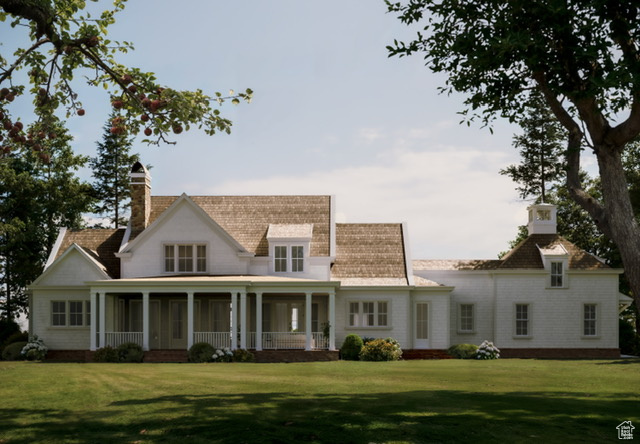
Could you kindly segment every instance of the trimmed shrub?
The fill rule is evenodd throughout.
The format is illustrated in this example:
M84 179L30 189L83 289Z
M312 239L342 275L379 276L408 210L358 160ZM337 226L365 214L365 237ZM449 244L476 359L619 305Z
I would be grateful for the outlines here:
M114 348L110 346L106 346L96 350L93 356L93 361L101 363L115 363L119 362L119 358L118 351Z
M365 361L397 361L401 359L402 351L397 341L391 338L384 339L377 339L367 342L362 349L359 355L360 360Z
M448 354L453 357L459 359L471 359L475 358L476 353L479 347L474 344L459 344L450 347L447 351Z
M500 357L500 350L490 341L484 340L478 348L476 355L476 359L488 360L497 359Z
M189 362L196 363L209 362L214 358L212 358L215 351L216 351L213 346L205 342L200 342L192 345L188 352Z
M144 353L142 347L135 343L129 342L121 344L117 347L117 351L119 359L119 362L132 363L140 363L143 361Z
M245 349L237 349L233 351L233 359L232 357L233 362L254 362L255 360L255 355L251 352Z
M340 350L341 359L346 360L359 360L359 355L363 347L363 341L361 337L355 334L350 334L346 336L346 337Z
M20 342L15 342L5 347L2 353L2 359L9 361L23 360L24 356L21 353L23 348L27 345L27 341L18 341Z
M22 332L18 330L8 336L4 341L5 342L0 342L0 357L2 354L2 352L6 346L16 342L28 342L29 338L28 332Z
M619 319L619 345L622 354L638 356L640 355L640 335L637 334L632 323L624 319Z
M34 335L34 337L22 348L21 352L22 356L28 360L33 361L39 361L43 360L46 356L48 349L45 345L43 340Z

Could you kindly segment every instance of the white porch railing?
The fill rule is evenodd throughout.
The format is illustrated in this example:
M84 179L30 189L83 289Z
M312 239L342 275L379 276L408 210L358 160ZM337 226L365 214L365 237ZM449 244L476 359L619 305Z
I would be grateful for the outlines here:
M203 342L209 343L211 345L216 348L231 348L231 332L194 332L194 343Z
M262 332L262 348L266 350L273 349L279 349L283 350L290 349L306 349L306 333L302 332ZM231 347L231 332L194 332L194 343L205 342L216 348L220 348ZM312 350L329 349L329 343L328 338L325 338L322 332L312 332ZM247 338L246 349L255 349L257 342L257 336L256 332L247 332ZM237 347L241 347L240 335L238 334Z
M106 346L117 347L122 344L131 342L142 346L143 338L143 332L105 332L105 338Z

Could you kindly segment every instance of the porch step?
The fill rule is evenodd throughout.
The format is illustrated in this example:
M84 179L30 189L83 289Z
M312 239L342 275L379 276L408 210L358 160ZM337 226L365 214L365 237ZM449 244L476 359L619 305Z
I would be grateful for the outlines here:
M453 357L448 354L446 350L434 349L408 349L403 351L402 358L405 360L433 359L453 359Z
M145 352L143 361L146 363L159 363L166 362L177 363L188 362L188 354L186 350L151 350Z

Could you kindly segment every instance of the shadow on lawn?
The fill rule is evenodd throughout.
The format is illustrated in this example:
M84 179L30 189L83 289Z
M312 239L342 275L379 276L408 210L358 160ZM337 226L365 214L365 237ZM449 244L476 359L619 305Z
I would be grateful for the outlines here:
M249 393L216 395L213 387L212 393L204 395L181 395L134 399L114 403L101 410L75 411L32 409L12 410L0 409L0 439L6 432L11 444L53 441L82 443L105 442L126 442L243 443L337 442L344 443L363 443L392 441L427 442L519 440L527 441L552 440L604 441L616 439L616 425L625 420L637 420L638 403L637 396L629 394L610 396L553 392L501 394L447 391L418 391L356 395L324 394L294 395L286 393Z

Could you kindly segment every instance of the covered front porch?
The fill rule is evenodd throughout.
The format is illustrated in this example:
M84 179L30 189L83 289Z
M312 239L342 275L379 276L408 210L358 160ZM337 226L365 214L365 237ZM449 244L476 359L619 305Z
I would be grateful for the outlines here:
M91 306L98 310L91 310L90 350L108 346L115 347L126 342L138 343L144 350L187 350L196 342L206 342L217 348L264 350L335 350L335 291L338 283L248 276L235 278L203 277L174 277L91 282Z

